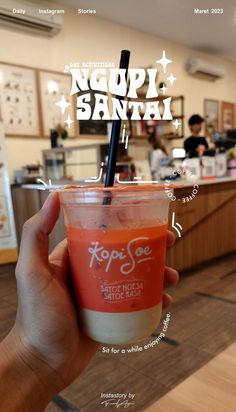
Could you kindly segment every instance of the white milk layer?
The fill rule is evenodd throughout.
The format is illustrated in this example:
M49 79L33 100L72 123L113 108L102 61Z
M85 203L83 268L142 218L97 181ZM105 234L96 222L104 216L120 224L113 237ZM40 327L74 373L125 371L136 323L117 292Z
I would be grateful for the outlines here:
M135 343L139 341L144 340L150 336L155 330L160 322L162 311L162 301L159 304L151 308L139 311L120 313L112 313L102 312L86 309L80 309L83 327L86 334L92 339L101 343L114 344L126 344Z

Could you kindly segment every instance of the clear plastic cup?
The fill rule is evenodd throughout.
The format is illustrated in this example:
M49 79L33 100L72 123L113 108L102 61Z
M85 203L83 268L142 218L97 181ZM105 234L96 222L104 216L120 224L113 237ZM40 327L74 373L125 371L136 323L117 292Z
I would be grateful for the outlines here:
M61 203L63 207L68 241L68 247L74 288L83 330L91 338L96 341L109 344L123 344L134 343L145 339L151 335L159 324L162 312L163 281L166 249L168 214L170 199L166 194L165 189L152 185L132 185L109 188L97 187L70 187L59 191Z

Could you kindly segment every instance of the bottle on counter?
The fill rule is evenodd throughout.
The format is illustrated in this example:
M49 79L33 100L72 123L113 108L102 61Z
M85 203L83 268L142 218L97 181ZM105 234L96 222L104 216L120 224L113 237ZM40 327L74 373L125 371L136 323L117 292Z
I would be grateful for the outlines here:
M231 177L236 177L236 147L232 147L234 148L230 148L227 152L227 175Z
M227 155L224 149L222 150L218 150L216 153L215 157L216 173L216 177L225 177L227 174Z
M151 136L150 134L148 141L152 146L152 150L150 150L149 155L149 159L150 169L152 174L152 178L156 180L157 179L161 177L162 179L163 171L163 166L164 168L166 164L169 164L169 160L167 152L165 147L162 143L160 138L154 135L156 134L154 132Z
M186 178L188 181L188 176L190 180L192 175L193 176L197 179L201 178L201 169L200 158L198 157L195 157L191 158L186 158L183 162L183 166L186 170L189 173L186 173Z
M201 170L202 178L205 179L215 178L216 176L216 167L215 154L215 150L205 150L202 155L201 160Z

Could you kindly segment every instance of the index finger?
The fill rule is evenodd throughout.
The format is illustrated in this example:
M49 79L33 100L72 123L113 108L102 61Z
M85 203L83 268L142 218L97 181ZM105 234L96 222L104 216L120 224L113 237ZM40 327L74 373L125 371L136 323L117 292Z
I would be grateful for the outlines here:
M47 265L48 261L48 256L49 236L54 227L59 216L60 210L60 204L59 199L56 193L51 193L46 200L41 210L33 216L24 224L22 234L18 263L20 263L22 260L29 270L33 269L34 271L37 265L42 267L43 265Z
M175 238L173 233L172 232L168 230L167 233L167 247L171 247L173 246L175 242Z

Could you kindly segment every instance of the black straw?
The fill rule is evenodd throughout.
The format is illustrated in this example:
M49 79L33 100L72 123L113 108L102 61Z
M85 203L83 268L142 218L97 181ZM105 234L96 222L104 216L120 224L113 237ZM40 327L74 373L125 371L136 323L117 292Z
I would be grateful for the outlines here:
M116 165L117 154L118 150L120 133L121 125L121 119L117 119L119 120L113 120L112 123L112 128L110 141L107 166L105 183L105 187L110 187L114 185L114 181ZM119 69L126 69L126 73L125 75L127 81L127 79L128 70L130 55L130 51L126 50L122 50L121 53ZM124 98L120 96L116 96L116 99L121 100Z

